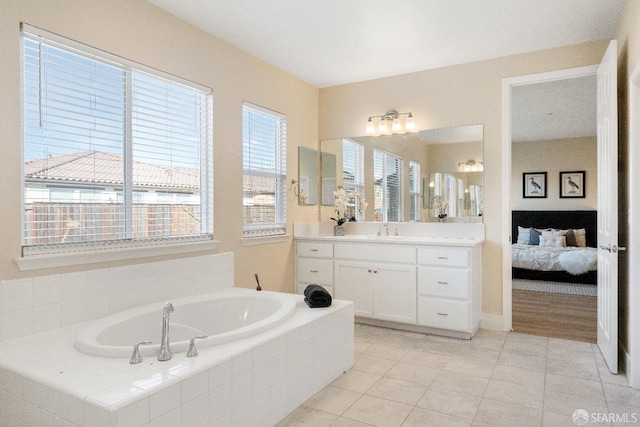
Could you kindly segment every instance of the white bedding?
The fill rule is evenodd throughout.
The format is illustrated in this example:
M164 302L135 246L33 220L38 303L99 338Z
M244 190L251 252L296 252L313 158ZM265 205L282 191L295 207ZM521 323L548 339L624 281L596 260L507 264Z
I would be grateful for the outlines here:
M597 249L589 247L543 247L535 245L512 244L512 266L516 268L543 271L566 271L575 275L597 270ZM561 257L562 254L571 252L570 256ZM581 256L576 254L581 252Z

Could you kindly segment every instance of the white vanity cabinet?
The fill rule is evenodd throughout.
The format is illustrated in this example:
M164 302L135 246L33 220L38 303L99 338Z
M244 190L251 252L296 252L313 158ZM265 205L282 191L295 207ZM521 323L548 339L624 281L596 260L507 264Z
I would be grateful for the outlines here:
M385 237L357 238L324 236L317 238L296 239L296 263L297 293L302 293L308 284L315 283L323 286L337 299L354 301L355 314L360 322L459 337L471 338L478 329L481 316L481 240L436 238L415 239L409 238L384 241Z
M321 242L296 242L296 293L303 294L306 287L310 284L315 284L323 286L332 296L334 292L333 285L333 244Z
M417 304L419 325L474 334L480 324L480 287L480 275L481 261L479 247L453 247L433 246L418 249L418 297Z
M416 323L416 248L412 246L375 244L335 244L334 249L334 290L336 298L354 301L355 316L404 323Z

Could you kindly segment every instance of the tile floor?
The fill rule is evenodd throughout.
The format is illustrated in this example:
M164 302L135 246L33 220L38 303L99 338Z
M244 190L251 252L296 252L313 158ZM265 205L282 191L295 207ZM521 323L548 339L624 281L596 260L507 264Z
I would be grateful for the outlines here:
M329 426L340 427L375 426L384 427L435 426L439 427L458 426L575 426L572 416L577 409L584 409L589 415L589 425L640 425L640 390L630 389L625 375L611 375L605 365L597 346L588 343L522 334L480 330L471 341L425 335L356 324L355 335L355 366L298 408L277 426ZM612 422L604 421L606 417L618 418ZM597 416L601 422L593 422Z

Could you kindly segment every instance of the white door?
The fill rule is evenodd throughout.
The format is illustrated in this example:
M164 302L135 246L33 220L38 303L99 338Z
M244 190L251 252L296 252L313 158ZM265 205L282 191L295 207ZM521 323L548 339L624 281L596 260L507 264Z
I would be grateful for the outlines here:
M597 343L611 372L617 374L618 366L618 210L618 160L617 151L618 145L617 120L617 42L611 41L597 72L597 142L598 160L597 164L598 200L598 247L597 296Z

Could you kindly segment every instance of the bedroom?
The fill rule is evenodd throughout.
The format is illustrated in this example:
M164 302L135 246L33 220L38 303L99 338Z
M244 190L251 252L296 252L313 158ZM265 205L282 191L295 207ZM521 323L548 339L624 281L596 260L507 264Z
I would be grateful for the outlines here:
M596 292L597 258L596 250L597 184L597 156L595 108L595 75L544 83L532 84L519 87L513 93L512 194L512 247L513 323L514 330L541 335L568 338L591 342L596 342Z

